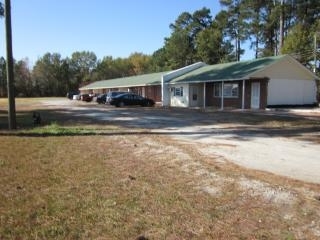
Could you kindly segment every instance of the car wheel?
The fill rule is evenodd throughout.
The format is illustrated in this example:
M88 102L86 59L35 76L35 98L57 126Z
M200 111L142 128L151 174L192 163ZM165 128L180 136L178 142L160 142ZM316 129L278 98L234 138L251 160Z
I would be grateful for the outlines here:
M124 102L121 102L117 105L120 107L124 107L125 106Z
M146 105L146 106L150 107L154 105L153 104L152 102L148 101Z

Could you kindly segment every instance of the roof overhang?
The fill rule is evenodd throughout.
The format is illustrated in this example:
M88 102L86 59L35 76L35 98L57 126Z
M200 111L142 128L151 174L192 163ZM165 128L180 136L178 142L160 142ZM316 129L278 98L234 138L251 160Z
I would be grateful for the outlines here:
M85 87L79 88L80 92L82 90L88 90L105 89L122 88L140 87L153 86L161 85L161 84L161 82L157 83L145 84L129 85L118 85L107 87Z
M211 80L213 79L205 80L197 80L187 81L183 81L168 83L169 85L186 84L192 84L203 83L220 82L226 81L230 82L235 81L247 80L246 78L242 78L240 79L223 79Z
M269 78L267 77L258 78L254 77L245 77L243 78L231 79L227 79L207 80L202 80L186 81L176 82L168 83L168 85L186 84L193 84L206 83L223 82L233 82L237 81L252 80L269 80Z

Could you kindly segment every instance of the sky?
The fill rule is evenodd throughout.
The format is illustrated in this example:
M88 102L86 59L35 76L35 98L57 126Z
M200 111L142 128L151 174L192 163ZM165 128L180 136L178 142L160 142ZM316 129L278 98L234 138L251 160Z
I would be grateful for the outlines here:
M135 52L150 54L164 46L164 37L169 37L171 33L169 25L174 22L183 11L191 13L204 7L210 8L213 17L222 9L219 0L94 0L11 0L12 29L13 45L13 55L16 60L28 58L32 65L47 52L60 54L63 58L71 56L74 51L93 51L100 60L105 56L120 57L125 58ZM0 19L0 56L5 56L5 32L4 19Z

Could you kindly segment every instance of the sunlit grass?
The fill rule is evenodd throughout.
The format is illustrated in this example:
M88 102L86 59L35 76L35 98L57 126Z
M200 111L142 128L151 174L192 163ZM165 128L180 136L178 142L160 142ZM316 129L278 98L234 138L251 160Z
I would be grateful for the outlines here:
M31 129L27 131L22 131L22 133L28 133L42 135L57 135L61 136L66 135L64 136L73 135L81 135L96 134L97 132L93 129L88 128L84 127L73 127L61 126L58 124L54 122L49 125L48 125L41 127L36 127Z

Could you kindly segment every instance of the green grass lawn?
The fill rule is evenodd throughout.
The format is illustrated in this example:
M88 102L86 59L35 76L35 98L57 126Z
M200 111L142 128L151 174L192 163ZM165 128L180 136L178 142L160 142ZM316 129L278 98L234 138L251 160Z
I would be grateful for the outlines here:
M317 239L319 231L320 203L314 196L319 193L319 185L300 182L261 172L241 168L232 164L219 162L216 155L210 158L202 156L193 145L175 141L167 137L154 134L123 134L130 130L115 126L75 122L75 126L65 125L66 116L50 119L45 126L33 127L29 117L33 110L40 111L50 117L54 110L42 108L38 100L32 99L23 108L18 101L18 111L20 126L18 130L10 132L5 129L0 130L0 239L237 239ZM0 125L5 126L5 113L1 112ZM249 182L251 187L245 189L240 182ZM266 192L270 193L271 197L265 196Z

